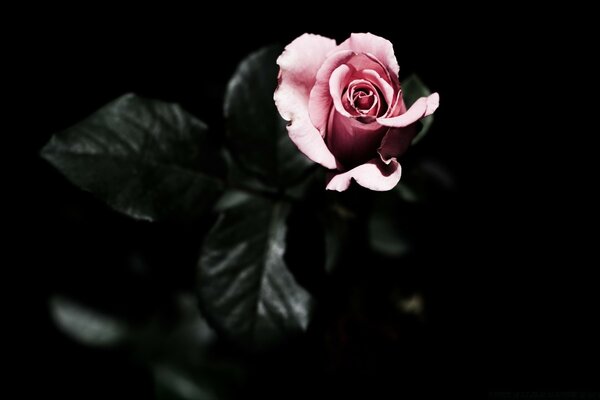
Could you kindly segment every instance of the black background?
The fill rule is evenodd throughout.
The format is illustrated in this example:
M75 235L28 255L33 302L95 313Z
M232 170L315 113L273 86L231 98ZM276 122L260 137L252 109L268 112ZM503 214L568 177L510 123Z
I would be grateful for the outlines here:
M17 164L23 173L14 193L24 215L18 216L19 257L11 264L18 277L16 334L19 338L15 368L24 391L61 398L152 397L152 378L145 369L118 351L100 351L73 344L54 328L47 311L47 296L62 291L94 303L110 292L102 308L140 319L173 288L190 288L194 271L172 274L172 253L180 260L192 262L198 228L171 226L149 227L131 223L73 187L35 155L52 134L73 124L125 91L176 102L208 123L214 132L222 129L222 94L239 60L257 48L275 42L286 44L307 30L343 41L351 32L370 31L394 42L402 77L416 71L430 88L441 93L441 103L433 130L415 152L439 159L456 179L457 191L433 205L420 235L431 237L426 249L415 262L417 270L400 276L413 280L432 297L433 312L428 330L406 333L416 346L385 347L385 343L373 351L374 367L365 366L361 354L333 373L325 373L299 356L278 372L279 365L264 367L273 375L249 388L248 396L258 395L264 382L275 382L264 396L278 399L278 388L298 389L295 395L366 393L364 398L386 398L375 394L391 389L398 393L484 393L488 390L594 390L598 366L597 291L590 272L596 265L586 258L592 241L578 231L578 221L588 216L576 207L586 202L577 190L583 178L566 172L580 169L581 159L556 143L563 131L546 123L540 107L523 105L537 86L536 68L529 64L528 42L509 43L491 32L484 21L437 16L434 20L399 8L376 20L350 13L335 16L310 14L267 18L241 17L239 9L235 20L213 17L214 29L201 22L210 16L172 15L91 20L54 20L33 24L37 30L16 47L19 92L25 94L12 117L19 123L18 140L25 143L26 153ZM153 274L141 283L136 275L113 280L121 266L113 260L125 260L131 251L137 251L153 265ZM357 259L349 274L364 274L373 289L391 275L368 279L372 260ZM377 340L367 333L358 346ZM282 362L276 356L263 362Z

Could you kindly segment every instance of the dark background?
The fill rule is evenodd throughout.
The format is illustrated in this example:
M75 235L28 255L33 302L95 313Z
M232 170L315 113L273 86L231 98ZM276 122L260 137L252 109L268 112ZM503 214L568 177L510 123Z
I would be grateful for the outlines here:
M34 26L40 30L18 48L18 83L26 94L13 117L20 122L19 138L28 150L19 163L24 178L17 185L17 200L27 215L19 225L19 238L23 239L14 268L19 278L16 371L27 392L62 398L100 398L113 397L152 398L152 376L122 350L96 350L73 343L54 327L46 305L50 294L65 293L133 320L146 318L173 291L193 288L193 268L174 271L174 265L193 265L202 228L134 223L104 207L100 202L74 188L35 154L51 135L79 121L105 103L126 92L177 102L208 124L215 133L223 129L222 100L224 89L238 62L255 49L274 42L285 44L306 31L343 40L352 32L369 31L393 41L403 78L416 71L428 86L442 95L433 129L411 156L436 158L455 179L456 189L418 210L423 219L414 228L422 248L402 268L378 267L378 261L361 255L346 261L348 270L335 283L316 281L315 288L332 287L331 299L320 316L323 326L336 319L355 295L346 287L360 281L367 298L392 278L408 281L407 288L425 293L430 305L427 326L400 332L400 337L388 342L373 327L387 326L385 310L351 332L354 342L335 366L315 340L248 363L265 374L244 389L244 395L272 398L314 396L318 393L385 398L378 394L390 389L399 394L455 394L493 390L589 390L597 388L598 338L595 282L588 271L596 266L585 258L592 238L584 239L573 222L581 217L574 200L564 193L580 182L550 161L572 166L577 157L555 145L560 132L530 122L533 117L543 119L536 109L516 104L509 122L506 117L509 99L528 98L522 75L535 82L535 68L528 65L527 45L511 46L494 35L478 44L474 37L489 35L484 22L438 17L431 21L399 9L375 21L350 15L312 15L292 19L217 18L216 29L205 27L192 16L106 20L97 23L57 20ZM133 256L146 261L150 272L142 276L121 273Z

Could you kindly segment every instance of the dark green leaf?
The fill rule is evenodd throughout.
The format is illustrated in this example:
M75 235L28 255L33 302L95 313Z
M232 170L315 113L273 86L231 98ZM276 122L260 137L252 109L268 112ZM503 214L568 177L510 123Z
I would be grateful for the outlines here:
M312 303L309 293L298 285L284 263L286 220L289 206L260 198L252 198L247 201L224 211L208 235L203 247L199 263L199 294L207 314L227 335L240 343L253 348L262 348L278 342L288 334L307 329Z
M54 296L50 301L50 312L53 319L60 330L73 339L87 345L104 347L118 345L124 342L128 337L130 333L129 327L123 322L96 311L63 297Z
M268 184L278 187L284 187L295 183L313 163L299 151L288 137L285 127L286 123L278 113L273 100L273 94L277 84L278 67L275 61L283 49L277 45L260 49L241 62L229 83L226 93L224 110L227 121L227 137L234 156L243 168L257 175Z
M135 218L150 220L166 218L183 219L194 217L206 211L221 191L222 182L213 177L221 166L217 150L211 145L206 125L185 111L178 105L139 97L133 94L127 94L108 104L80 123L52 137L50 141L42 150L42 156L51 163L76 185L94 194L115 209Z
M203 382L199 382L197 378L189 375L183 371L168 365L158 365L153 368L155 385L156 400L217 400L220 398L211 387Z
M222 212L226 210L240 205L248 201L253 195L246 191L240 190L231 189L224 192L215 205L214 209L219 212Z
M402 83L403 98L407 108L409 108L418 98L430 95L431 91L424 84L416 74L412 74L406 79ZM417 133L412 142L414 144L422 139L430 128L435 116L431 115L420 120L420 129Z
M278 189L270 186L257 176L256 174L241 167L239 161L233 158L230 151L226 151L223 153L227 166L227 173L228 171L227 179L231 188L242 188L246 190L263 193L269 195L274 195L278 193Z

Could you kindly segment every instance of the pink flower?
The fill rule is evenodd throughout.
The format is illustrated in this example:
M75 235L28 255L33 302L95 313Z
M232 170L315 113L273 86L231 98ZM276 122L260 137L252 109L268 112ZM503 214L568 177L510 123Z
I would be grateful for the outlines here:
M280 113L289 123L287 128L290 137L300 151L312 160L336 171L326 188L330 190L344 191L349 187L352 177L360 185L372 190L383 191L392 189L400 180L401 168L396 158L407 149L416 132L415 122L431 114L438 108L439 97L437 93L418 99L407 111L398 79L399 67L395 57L392 44L386 39L368 33L354 34L340 45L336 45L335 40L312 34L304 34L288 45L276 62L280 67L278 87L273 97Z

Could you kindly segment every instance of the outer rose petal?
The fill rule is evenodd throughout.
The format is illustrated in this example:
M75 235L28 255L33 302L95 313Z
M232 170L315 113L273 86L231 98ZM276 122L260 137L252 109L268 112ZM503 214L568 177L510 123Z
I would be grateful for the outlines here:
M384 135L389 128L382 126L375 122L369 123L362 123L355 119L344 116L339 113L334 107L331 112L328 124L328 133L325 139L329 149L343 167L350 168L364 163L373 158L376 154L377 150L381 143Z
M416 125L412 124L407 127L401 128L390 128L383 138L381 145L378 150L379 155L384 163L388 164L396 157L400 156L407 150L411 143L417 132Z
M311 122L308 111L308 106L310 90L315 84L317 72L325 60L328 53L335 48L335 41L318 35L304 34L288 45L276 62L280 67L279 85L274 94L275 103L282 117L291 123L287 127L290 138L295 143L299 150L312 160L330 169L336 169L336 160L325 144L319 132Z
M389 164L385 164L377 158L370 161L344 173L336 175L331 179L326 188L328 190L345 191L349 186L353 177L358 184L368 189L376 191L385 191L390 190L396 186L400 179L401 175L401 169L400 164L393 158Z
M439 106L439 93L434 93L429 96L420 98L404 113L398 116L389 118L378 118L377 121L382 125L392 127L405 127L417 121L422 118L432 114Z
M399 66L395 56L392 43L385 39L370 33L353 33L351 37L338 46L336 50L351 50L357 53L368 53L374 56L390 71L397 76L399 72Z

